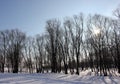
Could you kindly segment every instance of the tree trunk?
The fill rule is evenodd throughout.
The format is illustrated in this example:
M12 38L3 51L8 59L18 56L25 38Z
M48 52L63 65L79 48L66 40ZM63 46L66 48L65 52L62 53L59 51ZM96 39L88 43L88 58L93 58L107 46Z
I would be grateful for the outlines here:
M77 61L76 70L76 74L79 75L79 56L77 54L76 58L77 56Z

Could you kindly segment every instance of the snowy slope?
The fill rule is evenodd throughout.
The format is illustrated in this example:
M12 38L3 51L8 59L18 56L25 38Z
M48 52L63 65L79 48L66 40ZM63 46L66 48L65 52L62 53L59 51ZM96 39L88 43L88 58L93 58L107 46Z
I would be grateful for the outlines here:
M97 76L89 76L91 75L81 76L73 75L67 74L69 75L61 74L53 74L49 73L43 74L14 74L10 73L12 74L7 73L3 74L1 72L0 77L0 84L120 84L120 77L111 76L113 77L111 77L107 76L109 77Z

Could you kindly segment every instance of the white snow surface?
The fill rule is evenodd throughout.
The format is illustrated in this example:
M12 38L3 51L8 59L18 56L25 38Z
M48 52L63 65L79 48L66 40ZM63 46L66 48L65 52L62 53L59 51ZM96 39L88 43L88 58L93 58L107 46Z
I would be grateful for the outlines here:
M57 74L51 73L46 73L42 74L38 73L40 74L36 73L30 74L20 73L16 74L10 73L0 73L0 84L120 84L120 77L118 76L105 76L107 77L101 76L96 76L83 73L80 74L82 75L77 76L79 75L74 75L68 74L66 75L62 73L55 73Z

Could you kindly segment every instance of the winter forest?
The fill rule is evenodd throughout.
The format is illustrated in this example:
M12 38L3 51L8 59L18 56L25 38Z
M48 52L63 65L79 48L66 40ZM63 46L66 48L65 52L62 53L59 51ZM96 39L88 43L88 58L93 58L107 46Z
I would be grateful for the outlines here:
M7 72L8 73L56 73L73 74L81 75L81 71L89 70L95 74L93 75L102 76L106 76L115 75L115 71L116 72L120 74L120 6L113 11L113 17L108 17L103 15L97 14L91 15L93 14L84 15L84 13L79 13L78 15L74 15L70 17L66 17L61 20L57 19L51 19L47 21L46 22L45 29L45 33L41 34L38 34L32 37L31 36L27 36L22 30L17 29L5 30L1 30L0 33L0 72L3 73Z

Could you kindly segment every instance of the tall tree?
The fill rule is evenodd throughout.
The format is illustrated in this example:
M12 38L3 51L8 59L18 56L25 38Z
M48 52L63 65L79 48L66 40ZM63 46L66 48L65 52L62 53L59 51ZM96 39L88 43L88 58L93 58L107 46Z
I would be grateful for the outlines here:
M48 20L46 24L46 28L49 36L49 40L51 52L51 66L52 72L57 72L57 51L58 44L58 40L57 36L58 38L58 33L57 32L60 27L60 21L59 21L55 19L53 20Z

